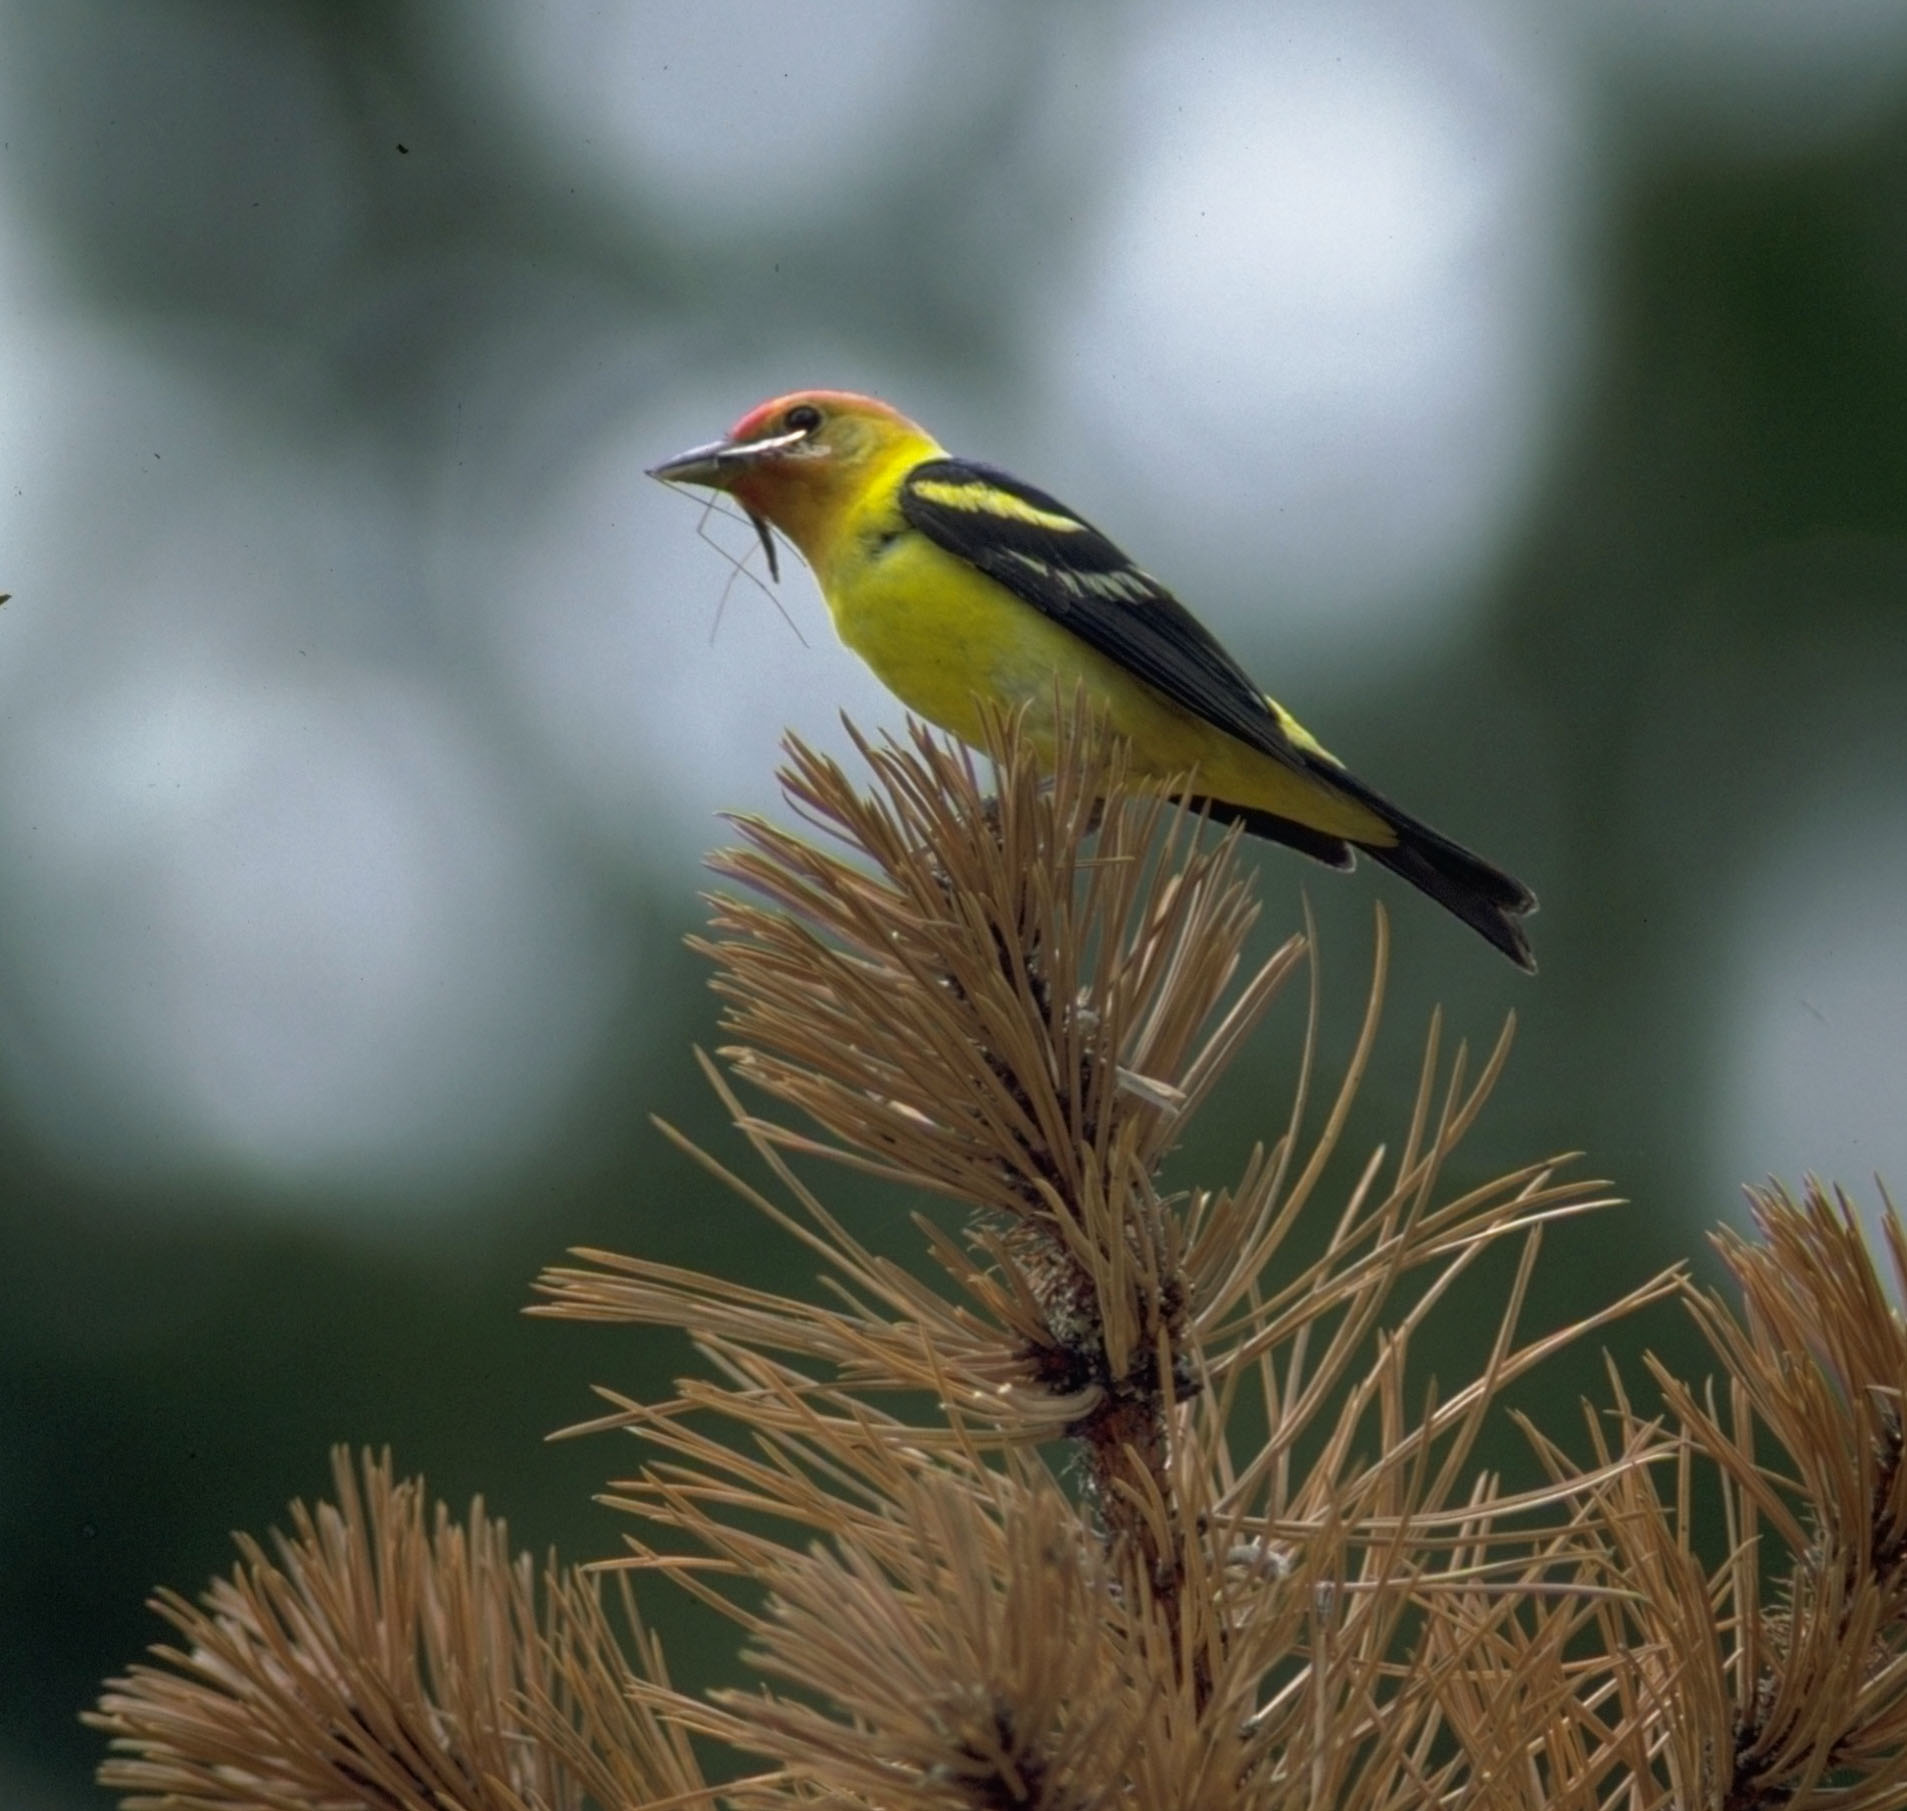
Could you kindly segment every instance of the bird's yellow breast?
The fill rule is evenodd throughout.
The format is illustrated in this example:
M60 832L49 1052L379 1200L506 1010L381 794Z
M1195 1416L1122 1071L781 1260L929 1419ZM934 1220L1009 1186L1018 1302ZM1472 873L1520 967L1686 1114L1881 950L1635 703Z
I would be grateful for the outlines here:
M1196 717L996 582L907 526L890 502L848 522L815 569L838 635L910 709L970 744L983 741L982 699L1007 708L1026 706L1034 736L1050 743L1054 705L1080 688L1128 742L1137 771L1163 780L1196 770L1198 792L1283 816L1324 832L1364 841L1391 841L1390 829L1364 806Z
M989 579L911 530L859 550L854 571L824 589L837 633L910 708L971 743L981 739L980 697L1008 706L1031 702L1065 669L1093 652Z

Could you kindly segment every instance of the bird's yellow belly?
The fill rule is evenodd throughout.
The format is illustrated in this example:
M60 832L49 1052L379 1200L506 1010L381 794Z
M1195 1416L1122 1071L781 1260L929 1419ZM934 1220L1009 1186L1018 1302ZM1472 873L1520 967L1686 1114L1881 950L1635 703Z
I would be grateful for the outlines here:
M861 568L849 584L823 586L839 636L910 709L972 745L983 741L982 701L1026 709L1030 730L1051 751L1055 707L1081 690L1130 744L1136 770L1163 780L1196 771L1197 792L1289 818L1330 834L1366 841L1391 841L1388 826L1357 802L1200 720L1014 595L932 544L910 534Z

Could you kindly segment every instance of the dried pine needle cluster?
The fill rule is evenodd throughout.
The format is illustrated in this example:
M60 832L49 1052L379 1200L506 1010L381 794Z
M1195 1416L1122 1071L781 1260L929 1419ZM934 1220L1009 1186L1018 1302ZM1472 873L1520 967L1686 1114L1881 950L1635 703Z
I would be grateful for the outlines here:
M707 1070L768 1180L760 1190L696 1151L823 1285L787 1296L604 1251L544 1276L540 1313L688 1329L705 1363L667 1402L606 1398L644 1460L614 1494L635 1528L613 1574L625 1615L612 1625L594 1572L532 1568L481 1513L426 1524L421 1487L339 1459L338 1495L194 1604L158 1600L184 1643L111 1686L93 1720L114 1739L102 1779L154 1811L560 1811L682 1804L709 1798L690 1740L716 1741L759 1765L719 1795L742 1807L838 1802L911 1811L1113 1807L1892 1806L1907 1804L1907 1336L1844 1199L1758 1197L1759 1238L1722 1242L1742 1309L1664 1277L1575 1327L1526 1332L1522 1307L1547 1222L1603 1203L1548 1164L1461 1189L1444 1176L1504 1062L1503 1042L1477 1070L1432 1030L1412 1111L1393 1148L1350 1170L1333 1163L1376 1032L1381 984L1334 1098L1294 1101L1288 1125L1230 1187L1167 1192L1160 1166L1305 954L1301 938L1247 966L1256 909L1233 848L1122 775L1116 748L1074 725L1048 778L1013 723L999 725L988 775L931 737L864 750L873 792L799 746L784 779L802 831L747 820L706 942L732 1043ZM1511 1493L1476 1464L1477 1440L1506 1386L1563 1344L1665 1293L1684 1296L1723 1374L1699 1389L1654 1366L1658 1408L1639 1408L1617 1372L1580 1457L1530 1426L1545 1485ZM672 1689L630 1593L657 1573L734 1619L757 1686L699 1697ZM1430 1389L1412 1353L1463 1273L1501 1245L1515 1254L1485 1362L1456 1388ZM832 1163L956 1204L955 1231L918 1211L876 1249L831 1214L812 1177ZM1695 1505L1719 1500L1723 1535L1704 1559ZM1907 1237L1888 1219L1896 1287L1907 1287Z
M662 1683L661 1659L625 1601L626 1639L618 1641L595 1580L550 1566L540 1581L529 1556L512 1556L505 1527L475 1503L461 1525L440 1504L429 1517L420 1483L393 1480L389 1458L364 1457L361 1481L343 1451L334 1454L335 1503L294 1507L292 1533L276 1537L276 1556L242 1536L240 1564L196 1605L165 1591L153 1603L185 1645L153 1649L156 1662L112 1683L89 1721L112 1734L119 1754L102 1768L102 1782L126 1793L128 1805L179 1807L402 1807L406 1811L563 1811L651 1804L701 1787L687 1738L622 1688L630 1666Z

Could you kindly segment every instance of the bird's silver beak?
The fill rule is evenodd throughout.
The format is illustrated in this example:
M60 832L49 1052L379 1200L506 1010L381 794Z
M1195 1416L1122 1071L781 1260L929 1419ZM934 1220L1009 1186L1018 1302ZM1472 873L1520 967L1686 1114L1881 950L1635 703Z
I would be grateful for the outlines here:
M742 442L725 439L692 448L649 469L647 474L665 483L689 483L722 490L729 489L735 476L750 463L766 455L789 450L807 438L805 430Z

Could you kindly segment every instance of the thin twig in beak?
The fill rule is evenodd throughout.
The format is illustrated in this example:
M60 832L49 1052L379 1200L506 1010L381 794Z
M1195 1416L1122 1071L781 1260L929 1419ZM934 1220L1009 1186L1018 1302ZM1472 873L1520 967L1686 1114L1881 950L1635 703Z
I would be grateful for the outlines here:
M779 584L778 560L770 526L765 518L749 510L748 518L754 527L765 553L770 576L775 583Z

